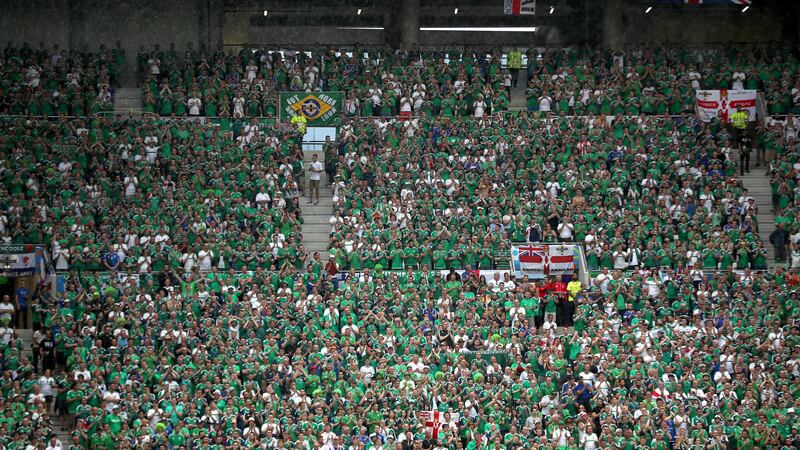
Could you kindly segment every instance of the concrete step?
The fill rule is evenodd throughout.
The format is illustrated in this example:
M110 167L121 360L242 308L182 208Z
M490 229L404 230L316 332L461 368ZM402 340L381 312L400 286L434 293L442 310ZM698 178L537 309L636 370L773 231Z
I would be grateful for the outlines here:
M315 245L317 246L309 247L305 247L305 251L309 254L313 254L318 252L320 253L324 252L327 254L328 250L328 246L326 245ZM323 261L327 262L328 257L326 255L323 260Z
M327 204L333 205L332 199L333 195L331 188L326 188L320 187L319 192L319 201L318 199L320 205ZM310 192L310 188L307 181L304 186L305 194L306 195L303 199L303 203L299 206L303 207L309 205L308 200L308 195Z
M521 79L519 81L517 87L513 87L510 93L511 97L509 103L509 111L518 111L522 110L527 109L527 100L525 94L525 90L526 88L525 83L524 74L520 74Z
M333 216L333 209L332 205L325 205L321 203L317 205L301 205L301 213L305 221L306 220L311 220L319 222L323 221L327 222L332 214Z
M114 111L117 112L127 112L131 110L143 111L143 109L142 105L138 104L115 104L114 107Z
M301 204L300 210L303 215L307 213L315 215L327 214L329 215L333 213L333 207L332 203L326 205L321 202L317 205Z
M306 246L305 251L312 254L316 252L319 252L320 254L325 253L325 255L323 259L323 261L327 262L328 256L328 246L326 245L320 245L322 246L307 247Z
M306 229L306 227L312 228L316 230L328 230L332 227L331 226L327 221L305 221L303 224L303 229Z
M117 90L114 101L114 111L117 113L142 112L142 93L140 89L136 88L121 88Z
M314 223L304 222L302 226L303 233L316 232L329 232L330 228L330 225L326 223Z
M24 348L30 350L30 345L33 340L33 330L29 328L24 329L15 329L14 331L18 337L22 339L24 344Z
M325 214L311 215L303 214L303 223L314 224L323 224L330 225L329 219L331 214Z
M303 231L331 231L331 225L326 222L303 222Z
M767 251L768 264L774 265L774 248L769 242L769 235L775 230L775 217L771 210L772 206L771 181L760 169L755 169L748 173L742 174L740 178L744 187L748 189L748 194L754 199L759 211L757 218L758 226L758 233L760 240L764 243L764 247Z
M314 250L316 251L327 250L329 246L329 242L326 238L326 240L321 240L310 242L303 242L304 247L308 250Z
M117 90L115 94L115 98L124 99L129 99L142 98L143 94L141 90L137 89L130 89L122 88L124 89Z
M315 231L311 230L307 232L303 228L303 243L305 244L310 243L314 241L323 241L328 242L330 235L329 230L321 231Z
M114 101L122 101L137 102L141 102L143 97L139 96L116 96Z
M329 241L327 233L325 234L313 235L311 239L304 239L303 244L307 249L311 248L319 250L327 250L330 242ZM319 238L323 236L325 238Z

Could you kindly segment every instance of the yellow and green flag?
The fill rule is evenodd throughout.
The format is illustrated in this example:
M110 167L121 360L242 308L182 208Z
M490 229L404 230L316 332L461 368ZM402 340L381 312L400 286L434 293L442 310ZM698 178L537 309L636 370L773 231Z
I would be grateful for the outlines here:
M289 120L297 115L301 115L305 117L307 121L307 126L325 126L338 125L340 120L340 114L343 96L341 92L315 92L311 93L303 92L282 92L280 95L280 111L282 120Z

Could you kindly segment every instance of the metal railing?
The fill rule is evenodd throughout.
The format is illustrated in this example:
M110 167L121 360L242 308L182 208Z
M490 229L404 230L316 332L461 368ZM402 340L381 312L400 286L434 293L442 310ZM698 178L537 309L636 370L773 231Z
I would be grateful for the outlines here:
M522 111L528 114L543 112L538 110L530 111L525 109L518 111L504 110L478 117L472 116L457 116L447 117L439 115L424 118L418 114L413 114L409 116L392 115L386 116L382 115L364 116L359 115L349 116L342 113L342 118L353 121L364 120L377 120L381 121L419 119L431 121L447 119L452 121L473 120L487 120L492 121L518 115ZM172 117L168 116L162 116L157 113L141 112L143 118L150 118L168 121L179 121L183 120L198 121L217 120L248 121L253 119L260 120L272 120L280 122L276 116L245 116L241 118L202 115L194 116L189 115ZM129 112L101 111L88 115L79 116L73 115L46 115L24 114L0 114L0 119L7 118L13 118L17 119L31 117L37 119L55 120L66 119L88 119L99 116L127 116ZM528 119L540 121L545 120L554 120L564 118L571 119L579 119L589 117L589 115L562 115L555 111L548 111L551 115L543 117L528 117ZM696 117L695 114L652 114L644 117L653 118L670 118L677 119L685 117ZM617 115L613 114L607 115L597 114L592 117L610 120L617 118L638 118L640 115Z
M37 119L53 120L70 119L89 119L100 116L119 114L112 110L113 111L101 111L87 115L47 115L25 114L0 114L0 120L8 118L18 119L22 119L30 117Z

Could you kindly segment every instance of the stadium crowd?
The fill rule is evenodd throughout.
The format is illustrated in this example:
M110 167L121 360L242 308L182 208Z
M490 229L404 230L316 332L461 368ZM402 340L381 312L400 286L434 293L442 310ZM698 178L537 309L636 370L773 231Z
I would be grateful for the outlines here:
M50 243L53 265L65 274L64 290L54 297L40 290L32 301L33 342L23 342L13 329L24 319L9 297L0 302L0 443L8 449L60 447L52 429L65 424L72 434L66 448L463 449L588 449L800 448L800 319L798 305L800 235L794 215L798 173L796 121L790 114L756 130L754 144L774 185L774 207L791 264L766 272L766 253L758 233L757 209L737 176L737 146L724 125L699 123L681 108L677 117L658 116L640 106L633 115L604 116L604 107L572 117L560 106L508 113L502 107L448 114L446 107L399 120L343 118L337 139L325 144L325 164L334 195L329 262L305 253L302 245L300 191L303 187L303 153L295 133L263 112L276 90L295 82L295 71L322 65L314 80L325 88L355 85L351 98L362 98L384 70L401 86L425 55L384 52L377 66L331 54L321 65L299 52L297 66L259 51L230 56L187 52L183 59L173 50L138 54L146 100L163 117L106 119L94 117L48 121L26 113L1 122L0 234L4 243ZM582 51L546 53L533 70L531 88L571 90L581 64L615 72L614 63L656 72L578 83L619 89L660 80L679 92L686 82L669 58L705 58L696 66L715 73L741 62L758 66L760 88L782 87L793 58L774 52L737 52L726 55L658 50L607 55ZM592 281L517 278L507 270L512 242L584 242ZM433 85L458 83L504 102L483 64L461 60ZM180 100L165 112L160 101L164 94L216 100L211 121L178 120ZM255 95L259 114L221 113L231 99ZM22 49L19 58L31 61L38 53Z
M56 44L49 50L42 42L35 50L27 42L18 48L10 42L3 50L0 67L0 114L50 116L68 115L80 116L113 111L113 94L118 82L118 70L125 62L125 53L119 42L111 49L101 45L97 52L60 49Z
M246 46L236 53L187 50L181 54L172 45L167 52L156 47L150 51L142 48L137 56L140 78L143 82L145 111L167 116L275 117L278 91L346 91L344 110L348 116L383 116L412 115L454 117L483 116L507 110L514 76L504 65L504 57L500 49L461 49L422 51L416 49L360 48L340 51L328 48L292 49L262 48ZM695 89L756 89L764 91L769 113L779 115L800 112L800 82L797 59L788 48L772 47L741 48L733 46L724 50L648 47L639 47L624 51L607 51L584 48L560 49L531 49L526 52L527 106L530 111L604 115L680 114L693 108Z
M726 129L718 124L702 125L688 115L677 118L640 116L606 118L599 116L554 117L548 120L534 119L524 111L515 117L450 121L446 119L401 121L389 124L379 121L345 121L339 141L326 146L326 165L333 180L334 215L331 219L331 254L339 268L418 268L424 265L437 269L455 267L487 269L500 268L495 261L507 261L511 242L584 242L589 269L671 268L679 270L726 269L765 269L767 252L758 236L757 206L736 176L737 146ZM771 159L769 170L782 185L776 206L788 236L799 240L793 210L797 168L795 141L785 137L784 128L779 123L761 133Z
M286 265L297 265L301 254L299 191L302 181L302 152L293 133L253 120L233 124L229 132L218 124L129 120L116 121L95 117L87 119L51 121L23 118L4 121L2 138L4 188L8 202L2 218L1 239L7 243L51 243L55 269L76 271L123 270L150 276L165 269L191 273L195 267L207 272L212 266L224 271L261 268L280 270Z

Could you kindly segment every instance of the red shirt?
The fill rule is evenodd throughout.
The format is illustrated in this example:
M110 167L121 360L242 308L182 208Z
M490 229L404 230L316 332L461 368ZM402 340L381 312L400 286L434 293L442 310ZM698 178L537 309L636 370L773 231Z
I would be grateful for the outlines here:
M545 297L550 291L551 287L548 283L544 283L539 286L538 287L539 297Z
M329 275L333 276L337 274L338 272L338 267L336 263L332 260L331 261L330 259L326 265L326 271L327 271Z

